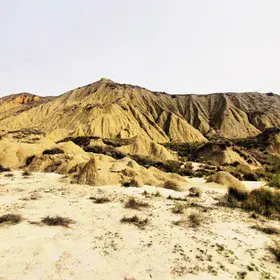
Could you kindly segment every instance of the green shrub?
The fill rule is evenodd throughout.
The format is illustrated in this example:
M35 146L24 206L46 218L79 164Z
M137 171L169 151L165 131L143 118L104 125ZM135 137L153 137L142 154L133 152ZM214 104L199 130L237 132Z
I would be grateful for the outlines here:
M279 217L280 219L280 191L272 191L271 189L262 187L263 188L255 189L248 193L238 189L234 188L230 188L227 198L228 200L228 205L232 207L239 207L247 211L253 211L262 215L268 216Z
M64 151L58 148L54 148L52 149L48 149L44 151L43 150L43 155L49 155L60 154L64 153Z
M95 153L102 154L113 157L113 158L117 159L121 159L127 156L123 153L119 151L114 148L110 147L96 146L90 146L92 147L87 147L84 149L86 152L90 152Z
M278 173L273 175L272 175L268 183L269 186L273 187L280 188L280 173Z

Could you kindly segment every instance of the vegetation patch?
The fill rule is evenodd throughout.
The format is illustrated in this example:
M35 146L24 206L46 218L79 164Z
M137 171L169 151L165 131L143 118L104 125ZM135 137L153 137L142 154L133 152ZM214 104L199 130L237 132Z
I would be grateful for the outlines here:
M163 189L164 188L176 191L181 191L182 189L182 188L179 183L178 183L175 181L170 180L166 181L163 185Z
M41 220L42 223L45 224L49 226L56 226L69 227L69 224L71 224L75 222L72 219L59 216L52 217L48 216Z
M1 216L0 217L0 224L17 224L21 222L22 221L22 217L20 215L10 214L6 214Z
M269 235L278 235L280 232L277 228L273 227L265 227L257 226L253 226L250 228L255 229Z
M65 152L63 150L58 148L53 148L55 149L48 149L43 151L43 155L50 155L61 154Z
M227 197L227 202L228 206L233 207L238 207L243 209L247 211L253 211L262 215L276 217L280 218L280 191L262 187L263 188L256 189L249 192L245 192L241 190L234 188L230 188Z
M10 168L6 168L1 165L0 166L0 172L9 172L10 170Z
M141 229L144 229L147 224L148 224L148 220L147 218L143 219L140 218L136 215L135 215L131 217L124 217L121 219L121 223L125 223L132 224L136 226Z
M93 201L94 203L98 204L102 204L107 203L111 201L110 199L104 196L100 197L90 197L89 199Z
M136 198L133 197L129 198L125 204L125 208L127 208L139 210L141 208L145 208L149 207L149 204L135 199Z

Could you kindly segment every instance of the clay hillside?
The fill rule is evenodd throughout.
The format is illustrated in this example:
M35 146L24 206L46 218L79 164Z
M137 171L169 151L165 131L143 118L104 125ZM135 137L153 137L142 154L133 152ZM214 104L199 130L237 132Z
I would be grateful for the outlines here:
M0 165L4 168L24 168L33 171L42 171L71 174L73 181L100 185L122 182L127 179L134 179L145 184L158 185L170 179L180 182L184 181L183 175L203 176L210 175L221 166L235 176L251 176L253 170L258 170L258 176L267 178L267 174L272 174L280 154L280 132L278 128L280 121L280 96L271 93L263 94L253 92L243 93L221 93L205 95L173 95L161 92L153 92L138 86L117 83L107 79L102 79L94 83L75 89L56 97L41 97L27 93L12 95L0 99L0 125L1 129L0 152ZM207 164L205 168L193 168L192 161ZM166 171L173 175L167 178Z
M68 136L77 136L92 135L104 138L130 138L139 134L147 136L152 140L161 143L172 141L185 142L197 142L204 141L206 137L216 134L230 138L242 138L257 135L269 127L280 126L280 96L271 93L263 94L253 92L243 93L221 93L205 95L172 95L160 92L153 92L137 86L116 83L105 78L99 81L73 90L54 98L44 98L28 94L22 94L5 97L0 100L0 124L2 129L15 130L26 128L38 128L58 140L62 139Z

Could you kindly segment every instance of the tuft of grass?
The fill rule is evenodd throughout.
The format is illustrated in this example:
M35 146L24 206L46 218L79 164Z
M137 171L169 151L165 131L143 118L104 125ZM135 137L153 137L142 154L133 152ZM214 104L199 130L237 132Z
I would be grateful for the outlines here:
M188 216L188 220L189 226L195 228L201 225L201 223L202 219L201 214L197 213L193 213Z
M111 201L110 199L104 196L100 197L90 197L89 199L93 200L94 203L99 204L107 203Z
M149 207L149 204L147 203L136 200L134 197L130 197L132 198L129 198L125 204L125 208L127 208L139 210L140 208L144 208Z
M72 219L63 217L56 215L58 216L52 217L48 216L42 219L41 222L49 226L57 226L68 227L70 223L71 224L75 222Z
M266 234L271 235L278 235L280 232L277 228L273 227L265 227L257 226L253 226L250 228L258 230Z
M22 176L31 176L32 174L32 173L26 170L22 172Z
M145 227L148 223L148 219L146 218L147 219L142 219L140 218L136 215L135 215L131 217L123 217L120 221L122 222L120 223L125 223L132 224L136 226L141 229L145 228Z
M280 262L280 242L276 242L276 240L274 246L269 247L270 252L274 255L277 262Z
M170 181L166 181L163 186L163 188L170 189L176 191L180 191L182 190L180 185L175 181L169 180Z
M192 197L200 197L202 193L201 189L197 187L191 187L189 190L189 196Z
M184 204L180 203L176 203L172 209L171 210L173 214L183 214L186 207Z
M12 173L8 173L3 176L5 177L14 177L14 174Z
M6 214L1 216L0 217L0 224L16 224L21 222L22 221L22 217L20 215L10 214Z

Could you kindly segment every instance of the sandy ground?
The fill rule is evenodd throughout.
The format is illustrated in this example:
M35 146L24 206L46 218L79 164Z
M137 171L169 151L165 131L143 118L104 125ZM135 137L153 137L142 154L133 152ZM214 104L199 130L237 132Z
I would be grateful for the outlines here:
M110 186L100 188L81 185L71 185L63 181L59 175L53 174L35 173L25 180L19 172L14 172L15 176L11 178L0 176L0 215L11 213L23 215L24 220L16 225L0 225L0 279L107 279L133 279L137 280L154 279L162 280L177 279L280 279L280 266L268 249L278 237L267 235L250 227L256 225L280 227L279 222L268 220L260 216L256 219L250 218L250 214L237 209L230 209L215 205L218 199L227 192L223 187L213 184L205 184L205 180L196 178L190 179L186 187L199 186L204 190L201 198L187 197L187 201L179 202L188 205L184 214L172 214L171 209L177 202L166 197L186 197L189 192L176 192L147 186L139 189ZM71 218L76 222L68 228L48 226L31 222L38 222L47 215L58 215ZM143 230L132 224L124 224L119 221L125 216L129 217L135 214L149 220L147 225ZM200 227L193 228L188 225L177 225L173 223L187 217L191 213L198 213L202 220ZM142 201L146 202L151 206L140 210L124 208L124 202L131 196L137 197ZM109 203L96 204L89 197L98 197L103 196L111 199ZM143 195L144 190L151 194L160 191L163 196ZM251 188L257 187L260 183L245 182Z

